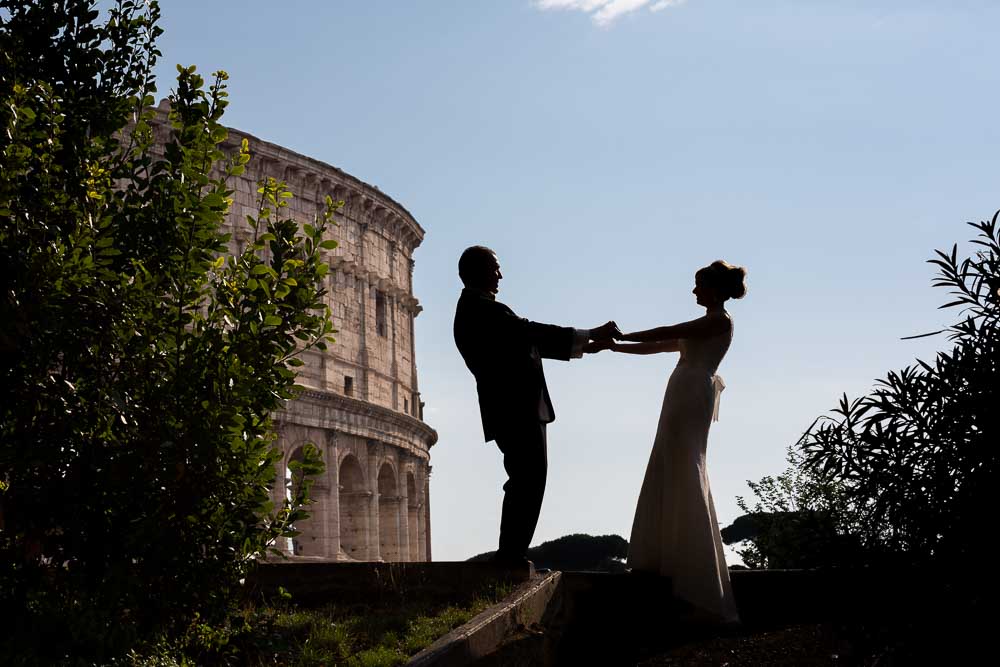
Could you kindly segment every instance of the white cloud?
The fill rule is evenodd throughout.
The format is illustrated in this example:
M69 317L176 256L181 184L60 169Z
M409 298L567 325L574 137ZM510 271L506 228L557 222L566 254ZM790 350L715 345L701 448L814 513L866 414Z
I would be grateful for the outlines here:
M650 11L655 12L672 7L676 7L684 4L687 0L659 0L650 7Z
M534 0L535 7L542 10L575 10L584 12L590 15L595 24L602 27L607 27L619 17L626 14L634 12L648 5L651 12L657 12L668 8L682 5L687 0Z
M536 0L536 5L541 9L576 9L589 12L609 2L609 0Z

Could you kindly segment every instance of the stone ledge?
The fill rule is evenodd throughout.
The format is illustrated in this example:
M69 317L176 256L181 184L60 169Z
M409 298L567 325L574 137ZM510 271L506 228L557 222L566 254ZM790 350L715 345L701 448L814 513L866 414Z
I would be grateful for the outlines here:
M246 583L247 592L268 597L277 595L279 587L289 592L296 603L307 605L319 605L332 600L342 601L369 600L382 594L398 591L415 591L452 594L477 592L493 581L520 584L531 580L532 572L527 569L509 569L487 562L306 562L298 561L262 562Z
M411 667L464 667L493 653L510 637L520 630L540 623L558 587L561 576L561 572L549 572L521 584L510 596L439 639L431 645L411 658L407 665Z
M328 423L336 423L334 428L350 432L350 418L364 420L364 424L357 424L373 434L377 432L388 440L391 435L385 432L385 425L390 425L411 436L425 446L427 452L437 442L438 436L437 432L423 421L404 413L357 398L349 397L332 392L307 387L301 390L297 398L286 405L276 416L276 423L298 423L321 428ZM310 408L320 410L322 415L308 414ZM368 433L361 431L354 434L364 437L372 437ZM331 411L343 414L331 415ZM397 446L401 445L395 442L389 443Z

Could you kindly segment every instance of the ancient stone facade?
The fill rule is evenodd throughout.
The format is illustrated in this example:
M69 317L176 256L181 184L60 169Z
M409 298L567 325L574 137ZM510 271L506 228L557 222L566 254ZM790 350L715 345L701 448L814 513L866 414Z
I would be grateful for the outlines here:
M279 545L291 558L372 561L431 561L429 481L429 451L438 434L423 421L414 350L414 319L422 309L412 292L413 251L421 242L425 232L404 207L378 189L334 167L233 129L224 147L234 152L246 137L253 157L244 174L231 180L233 202L228 219L235 242L250 233L245 216L257 214L257 182L269 176L285 181L294 195L286 212L304 224L323 211L325 195L345 202L330 234L340 245L328 255L332 266L327 287L336 340L326 352L306 351L298 382L308 388L277 417L279 443L284 455L279 477L287 482L274 490L279 503L290 485L288 462L301 455L301 446L309 441L321 449L327 472L313 485L311 518L295 526L302 534ZM166 138L165 109L161 103L157 132Z

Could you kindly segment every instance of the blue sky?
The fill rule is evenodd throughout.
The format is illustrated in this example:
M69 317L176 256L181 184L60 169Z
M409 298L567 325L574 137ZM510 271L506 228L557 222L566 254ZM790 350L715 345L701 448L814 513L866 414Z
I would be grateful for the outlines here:
M434 559L461 559L495 547L503 474L499 452L482 442L473 382L452 343L451 322L460 285L455 266L462 248L480 242L497 250L505 276L499 297L526 318L587 328L612 318L629 331L699 316L691 291L695 269L719 257L748 267L750 292L731 307L736 339L720 371L728 385L709 442L709 472L721 522L737 517L736 496L747 492L745 481L783 470L785 448L841 395L868 391L874 379L946 344L942 338L900 341L900 337L940 328L953 316L935 309L946 295L930 287L932 250L971 236L962 222L991 216L1000 205L994 162L1000 145L996 116L1000 94L994 27L1000 24L1000 6L990 2L899 2L575 0L361 0L350 2L164 1L160 94L169 88L176 62L231 73L227 124L341 167L403 202L428 232L416 254L415 293L426 309L416 321L418 371L428 421L441 435L432 452L432 526ZM571 363L547 362L546 371L558 418L549 430L550 482L535 542L574 532L628 534L673 355L634 358L605 353Z

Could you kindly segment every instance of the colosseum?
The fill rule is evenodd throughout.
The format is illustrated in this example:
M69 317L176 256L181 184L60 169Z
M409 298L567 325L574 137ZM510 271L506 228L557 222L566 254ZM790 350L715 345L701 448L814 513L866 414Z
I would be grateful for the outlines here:
M231 182L234 200L228 219L235 240L250 233L245 216L256 213L257 182L269 176L285 181L294 195L286 211L299 222L310 222L323 210L325 195L345 202L331 235L340 245L331 253L327 292L337 339L326 352L306 351L298 381L306 389L276 417L283 459L274 499L279 503L291 484L287 463L300 455L302 446L309 441L320 447L327 470L313 485L309 519L296 525L299 535L278 545L291 559L359 561L430 561L431 552L429 451L438 436L423 420L423 406L418 387L414 342L414 319L422 309L413 294L413 254L426 232L403 206L377 188L339 169L232 128L223 149L236 151L243 138L248 140L252 157L245 173ZM158 109L158 138L166 139L166 101Z

